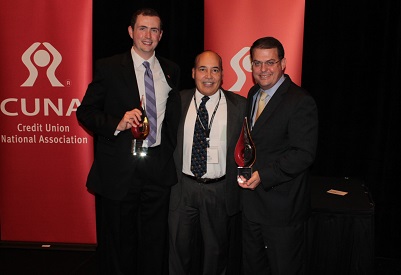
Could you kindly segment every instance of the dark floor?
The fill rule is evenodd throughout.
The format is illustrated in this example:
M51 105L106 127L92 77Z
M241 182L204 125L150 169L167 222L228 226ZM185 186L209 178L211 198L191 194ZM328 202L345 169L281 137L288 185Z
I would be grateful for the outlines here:
M56 250L52 249L38 249L16 248L0 248L0 274L5 275L32 275L54 275L70 275L74 274L79 275L87 275L96 274L95 263L95 252L93 251Z
M63 249L51 247L49 248L15 248L0 246L0 274L7 275L33 274L48 275L62 275L66 274L71 275L89 275L96 274L95 259L95 253L93 247L83 247L79 250L73 249ZM401 274L401 259L396 259L376 258L375 263L376 275L390 275Z

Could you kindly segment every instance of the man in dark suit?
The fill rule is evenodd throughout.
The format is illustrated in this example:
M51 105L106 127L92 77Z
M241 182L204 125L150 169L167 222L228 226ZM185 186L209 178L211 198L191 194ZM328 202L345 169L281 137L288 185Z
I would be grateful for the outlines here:
M232 216L239 212L239 188L236 182L236 165L234 161L234 149L240 133L245 114L246 102L245 98L221 88L222 76L222 61L219 55L211 51L205 51L196 57L192 75L195 81L196 88L180 91L182 112L178 130L177 145L174 155L178 177L178 184L172 188L169 218L170 252L169 265L170 274L190 274L191 264L197 260L190 257L196 245L195 233L199 227L204 245L203 262L202 266L203 274L225 274L227 266L228 246L228 224ZM195 159L196 151L205 150L205 155ZM203 120L204 110L207 117ZM200 134L195 128L200 127Z
M99 272L103 274L161 274L166 255L168 210L171 185L175 184L177 180L173 159L178 117L174 117L178 95L176 88L179 82L179 67L174 63L155 54L155 49L162 36L162 25L160 17L157 12L151 9L143 9L134 13L128 31L133 43L131 51L98 61L95 68L94 79L89 85L81 104L77 111L77 117L80 123L95 135L95 158L87 179L87 188L96 195L96 206L99 264ZM147 64L149 65L153 78L156 112L155 142L147 139L143 142L148 144L148 152L146 157L135 156L131 153L133 136L130 128L141 126L141 103L148 102L148 97L145 93ZM145 105L149 116L148 104Z
M305 267L306 255L305 243L306 227L306 222L310 213L310 192L308 184L308 170L314 160L317 145L318 127L317 107L313 98L303 89L293 83L288 75L284 74L286 63L283 46L278 40L272 37L264 37L255 41L250 49L252 65L253 78L257 84L249 90L247 113L251 126L251 135L256 148L256 161L253 167L253 173L250 179L239 178L238 183L243 189L241 193L243 201L243 257L245 274L302 274Z

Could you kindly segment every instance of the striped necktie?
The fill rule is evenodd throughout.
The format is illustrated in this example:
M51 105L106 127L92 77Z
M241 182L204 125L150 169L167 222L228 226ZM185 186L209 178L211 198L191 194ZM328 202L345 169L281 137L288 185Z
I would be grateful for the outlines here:
M156 102L154 85L152 72L150 68L150 65L148 61L144 61L143 64L145 66L146 70L144 76L145 89L146 101L146 112L149 122L150 132L148 138L148 146L150 146L156 142L157 124L157 117Z

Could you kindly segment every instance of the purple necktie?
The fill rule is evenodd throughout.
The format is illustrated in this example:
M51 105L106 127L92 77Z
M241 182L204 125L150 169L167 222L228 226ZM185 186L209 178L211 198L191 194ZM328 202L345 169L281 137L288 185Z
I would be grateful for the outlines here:
M148 146L149 146L153 145L156 141L157 125L157 117L156 102L154 85L152 72L150 68L150 65L148 61L144 61L143 64L145 66L146 70L144 76L145 89L146 101L146 111L149 122L150 128L150 132L148 138Z

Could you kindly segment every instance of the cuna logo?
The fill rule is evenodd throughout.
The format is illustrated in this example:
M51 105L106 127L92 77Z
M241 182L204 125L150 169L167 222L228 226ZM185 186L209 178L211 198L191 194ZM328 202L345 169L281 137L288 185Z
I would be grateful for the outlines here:
M233 56L230 62L230 64L235 73L236 73L237 79L236 83L228 90L235 91L240 91L242 88L246 81L246 75L244 71L252 72L251 71L251 64L249 51L250 47L244 47Z
M38 71L35 65L39 67L44 67L49 65L51 58L50 53L53 57L53 60L47 70L46 75L50 82L53 87L64 87L64 85L56 78L55 74L56 68L60 65L62 58L61 54L48 42L41 43L35 42L23 53L22 57L22 61L29 71L29 75L27 79L20 87L32 87L34 84L38 76ZM37 49L42 43L47 50L47 51L42 49L38 50ZM31 59L32 54L34 65Z

